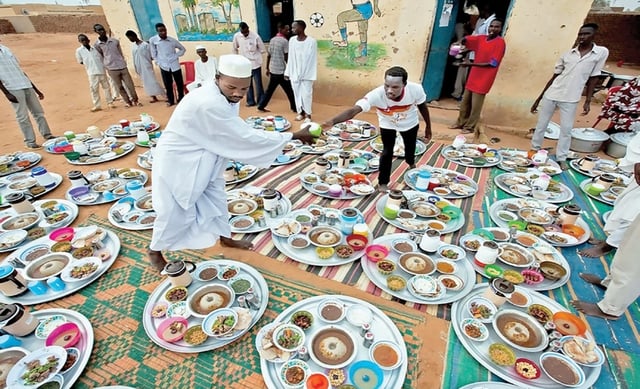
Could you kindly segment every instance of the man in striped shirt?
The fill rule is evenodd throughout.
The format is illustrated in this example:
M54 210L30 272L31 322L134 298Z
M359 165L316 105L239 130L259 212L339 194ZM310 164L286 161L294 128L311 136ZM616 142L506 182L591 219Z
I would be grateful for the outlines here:
M269 112L266 108L273 94L278 86L281 86L286 94L289 101L291 110L296 113L296 107L294 94L289 80L285 79L284 74L288 57L288 46L289 26L280 22L278 24L278 33L270 40L267 59L267 69L266 74L270 79L268 86L263 98L259 101L258 110L262 112Z

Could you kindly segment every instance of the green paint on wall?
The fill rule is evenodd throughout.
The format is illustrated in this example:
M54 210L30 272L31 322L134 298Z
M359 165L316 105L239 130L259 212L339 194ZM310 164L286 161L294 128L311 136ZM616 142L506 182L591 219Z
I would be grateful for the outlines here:
M326 66L330 68L349 70L360 70L371 71L378 68L378 61L382 58L387 55L386 48L383 44L368 43L368 57L360 57L359 43L349 43L347 47L340 47L333 45L332 41L326 40L318 40L318 50L320 55L326 58Z

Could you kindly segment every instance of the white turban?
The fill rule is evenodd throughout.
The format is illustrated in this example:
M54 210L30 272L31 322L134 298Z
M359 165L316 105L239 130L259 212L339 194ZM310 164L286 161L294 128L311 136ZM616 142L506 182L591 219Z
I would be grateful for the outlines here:
M196 51L201 50L206 50L206 47L202 45L198 45L198 47L197 45L195 49Z

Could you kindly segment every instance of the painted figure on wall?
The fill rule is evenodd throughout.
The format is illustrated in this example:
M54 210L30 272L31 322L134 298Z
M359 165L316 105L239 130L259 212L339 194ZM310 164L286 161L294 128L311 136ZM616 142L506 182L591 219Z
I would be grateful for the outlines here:
M234 34L237 30L242 18L239 6L241 0L172 0L170 4L179 41L202 41L206 40L215 41L231 41Z
M359 57L366 60L368 53L367 41L368 27L368 20L372 17L374 13L379 17L381 16L381 12L378 6L378 0L351 0L352 7L351 9L340 12L337 17L337 23L342 40L333 42L334 45L340 47L348 47L347 23L352 22L357 23L359 33L360 43L358 48L359 52Z

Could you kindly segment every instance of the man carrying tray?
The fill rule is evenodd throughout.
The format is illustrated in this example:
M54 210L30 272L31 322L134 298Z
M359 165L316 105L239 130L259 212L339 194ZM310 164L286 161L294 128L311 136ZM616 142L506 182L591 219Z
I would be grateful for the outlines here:
M212 246L219 240L224 246L248 249L252 247L251 243L231 239L223 173L230 159L264 168L269 167L286 143L293 138L311 144L313 139L307 127L295 133L268 132L251 128L239 115L239 104L248 90L251 80L252 66L249 60L239 55L221 55L215 83L205 84L187 95L172 115L154 152L153 187L153 203L158 216L155 221L149 253L149 259L153 267L160 271L166 262L160 250L202 249Z

